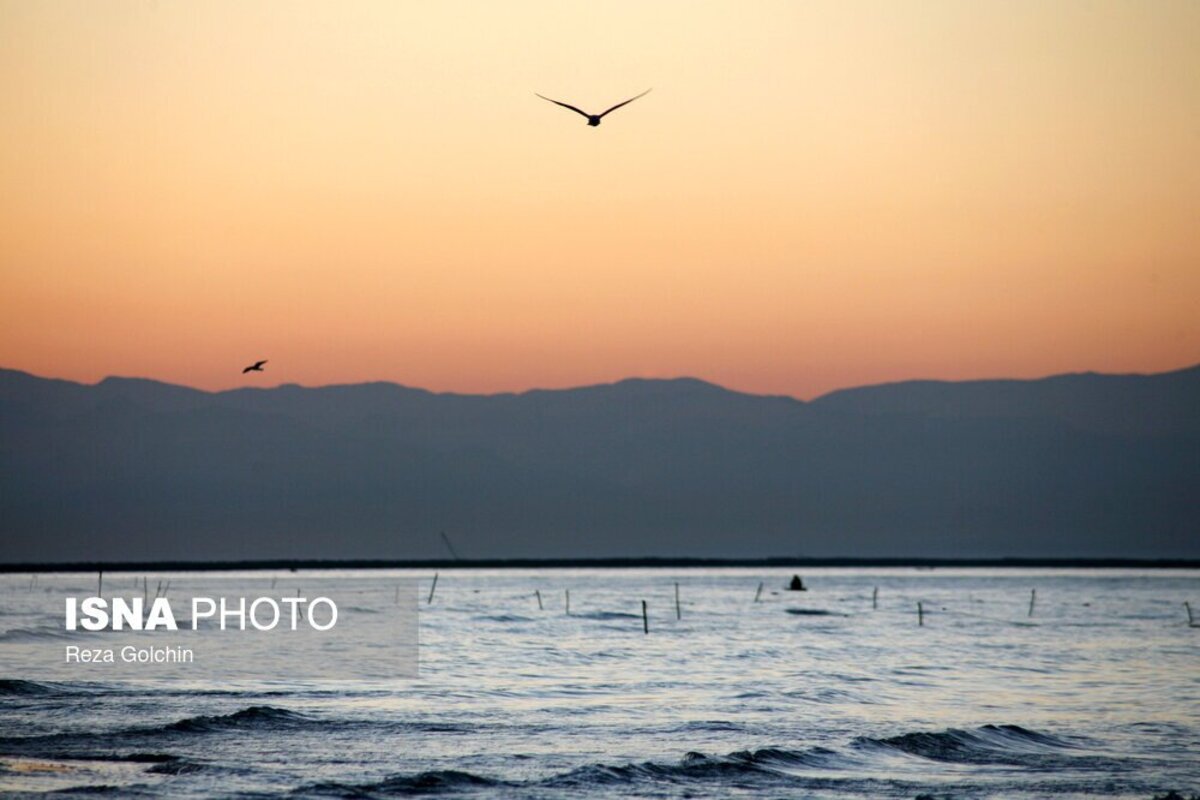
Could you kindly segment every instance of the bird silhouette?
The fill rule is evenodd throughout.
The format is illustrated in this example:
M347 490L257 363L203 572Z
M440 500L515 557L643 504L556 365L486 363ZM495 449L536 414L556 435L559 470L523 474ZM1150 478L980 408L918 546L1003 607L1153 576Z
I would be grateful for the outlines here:
M245 374L252 371L256 371L260 372L264 371L262 366L267 363L267 360L260 360L254 364L243 369L242 374Z
M593 127L599 126L602 118L613 111L642 97L649 93L652 89L648 89L642 93L611 107L599 114L590 114L572 105L552 99L536 93L536 96L555 104L573 111L587 118L587 125Z

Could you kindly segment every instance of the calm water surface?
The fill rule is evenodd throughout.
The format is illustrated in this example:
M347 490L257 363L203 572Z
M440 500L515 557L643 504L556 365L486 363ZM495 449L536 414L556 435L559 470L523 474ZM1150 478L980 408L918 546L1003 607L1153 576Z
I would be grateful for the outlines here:
M322 683L292 681L288 650L253 654L269 681L53 681L0 662L0 790L129 796L362 797L412 796L722 798L736 796L862 798L1150 797L1167 792L1200 793L1200 628L1189 628L1183 603L1189 600L1200 618L1200 573L1188 571L821 569L804 572L808 593L782 591L790 572L755 569L471 570L441 572L433 604L420 600L420 679ZM0 644L63 636L61 615L38 617L30 603L31 594L90 593L95 575L41 575L33 593L28 575L0 576ZM279 581L376 583L380 598L403 576L417 577L426 596L432 575L401 571L329 571L277 576ZM165 575L178 590L198 589L219 576L200 572ZM275 575L228 572L220 578L265 586ZM648 603L650 634L642 633L641 600ZM674 584L680 584L681 619L676 619ZM925 607L924 627L917 624L917 601Z

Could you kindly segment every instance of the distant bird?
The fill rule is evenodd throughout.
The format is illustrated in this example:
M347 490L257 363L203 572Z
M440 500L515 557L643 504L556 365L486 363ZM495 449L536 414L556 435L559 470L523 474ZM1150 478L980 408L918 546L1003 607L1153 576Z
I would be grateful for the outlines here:
M587 125L594 127L599 126L602 118L613 111L638 99L649 93L652 89L648 89L638 95L613 106L601 113L596 115L590 114L574 106L534 93L539 97L550 102L573 111L587 118Z
M243 369L242 374L245 374L252 371L262 372L264 364L268 363L267 360L260 360L254 364Z

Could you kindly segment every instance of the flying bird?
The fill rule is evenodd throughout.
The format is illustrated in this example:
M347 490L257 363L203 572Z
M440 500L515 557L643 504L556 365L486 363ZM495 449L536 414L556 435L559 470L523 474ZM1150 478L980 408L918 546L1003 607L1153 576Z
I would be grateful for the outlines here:
M252 371L256 371L260 372L264 371L262 366L267 363L267 360L260 360L254 364L243 369L242 374L245 374Z
M545 100L573 111L587 118L587 125L594 127L599 126L602 118L613 111L638 99L649 93L652 89L649 89L636 96L619 103L596 115L590 114L572 105L555 100L536 93L537 96Z

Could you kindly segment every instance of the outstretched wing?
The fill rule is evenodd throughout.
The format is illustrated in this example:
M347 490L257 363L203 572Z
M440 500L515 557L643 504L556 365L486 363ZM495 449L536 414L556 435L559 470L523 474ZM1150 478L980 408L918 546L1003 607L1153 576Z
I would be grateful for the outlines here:
M647 89L647 90L636 96L615 105L606 110L597 116L601 118L609 113L642 97L649 93L652 89Z
M262 361L258 361L255 365L256 368L260 368L268 362L267 360L260 360Z
M245 374L249 372L254 370L254 366L248 366L243 369L242 374Z
M568 109L582 115L582 116L590 118L591 116L577 107L534 93L539 97L550 102Z

